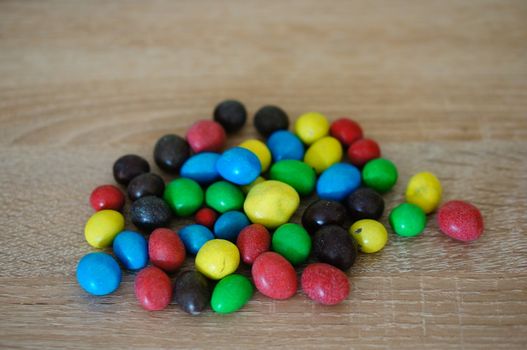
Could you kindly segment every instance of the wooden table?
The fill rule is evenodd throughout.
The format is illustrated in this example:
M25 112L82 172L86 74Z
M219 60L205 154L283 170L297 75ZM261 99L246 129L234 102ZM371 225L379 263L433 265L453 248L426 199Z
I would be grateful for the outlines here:
M290 348L522 349L527 343L527 1L310 1L289 2L143 1L118 2L8 1L0 2L0 258L0 348L97 348L101 349L144 348ZM223 317L209 311L198 317L187 316L175 304L161 312L149 313L139 308L133 293L133 275L126 273L119 291L108 297L90 297L79 288L73 275L79 257L93 250L84 242L83 226L92 211L87 202L90 191L97 185L114 182L110 171L114 160L124 153L137 153L152 161L152 146L163 133L183 134L195 120L211 117L213 106L226 97L244 101L251 116L263 104L276 104L286 109L292 120L305 111L318 110L333 119L347 115L361 122L367 135L381 142L383 154L398 165L401 177L396 187L385 197L388 211L403 200L404 185L412 174L426 170L435 172L444 184L444 201L459 198L474 202L485 216L486 231L479 241L466 245L440 234L433 214L423 235L409 240L390 234L390 244L379 254L362 255L349 272L353 290L346 302L332 308L313 304L300 292L289 301L273 301L258 294L242 311ZM230 146L256 134L251 124L228 141ZM175 230L190 221L174 221Z

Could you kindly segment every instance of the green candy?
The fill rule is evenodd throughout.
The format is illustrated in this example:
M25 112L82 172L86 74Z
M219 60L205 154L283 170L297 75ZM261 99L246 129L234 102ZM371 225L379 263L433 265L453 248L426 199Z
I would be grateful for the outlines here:
M179 178L170 182L165 189L163 198L169 205L173 211L178 216L189 216L193 214L202 206L204 198L203 190L198 183L193 180L186 178Z
M296 265L300 264L306 261L311 251L312 244L310 236L302 226L292 223L288 223L279 227L274 233L272 237L272 250L278 253L287 259L291 264Z
M316 181L316 174L314 169L304 162L297 160L282 160L275 163L270 170L270 179L283 182L293 187L301 196L306 196L312 193L314 189Z
M368 162L365 166L362 171L362 178L367 187L369 187L379 192L386 192L390 190L396 183L398 178L398 174L396 166L389 160L382 158L378 158Z
M234 185L228 182L224 181L219 181L209 186L206 191L205 198L206 204L210 207L221 213L233 210L240 210L243 206L244 201L245 197L241 189Z
M249 279L239 274L231 274L220 280L213 290L211 301L211 306L214 311L221 314L226 314L234 312L240 309L249 301L253 294L254 290L253 286Z
M389 219L391 226L395 233L401 236L408 237L416 236L422 233L426 225L427 218L423 210L419 207L413 204L407 203L403 203L393 209L389 215Z

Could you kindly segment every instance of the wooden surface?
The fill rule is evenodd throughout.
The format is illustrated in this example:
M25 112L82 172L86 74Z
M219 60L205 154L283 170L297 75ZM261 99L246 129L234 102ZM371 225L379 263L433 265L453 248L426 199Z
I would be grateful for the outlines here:
M0 348L54 348L210 348L481 349L525 349L527 340L527 1L304 1L289 2L145 1L114 2L98 1L0 1ZM389 244L380 254L362 255L349 273L353 289L348 300L336 307L322 307L307 300L300 292L289 301L272 301L259 294L240 312L226 317L207 312L196 318L182 313L174 304L163 312L149 313L140 309L133 294L133 276L126 274L119 290L111 296L95 298L81 291L73 277L78 258L92 250L83 239L83 225L92 212L86 200L94 186L112 182L111 165L122 154L136 152L150 160L154 141L165 132L182 134L196 119L209 118L216 102L230 97L242 100L251 114L263 104L278 104L293 118L306 111L317 110L334 119L345 114L361 122L367 135L380 141L384 154L399 166L400 182L386 197L388 210L401 201L404 187L410 175L427 169L436 173L444 185L444 200L459 198L474 202L484 215L487 230L479 241L469 244L454 242L439 232L433 214L423 235L410 240L391 235ZM256 134L250 125L228 142L232 145Z

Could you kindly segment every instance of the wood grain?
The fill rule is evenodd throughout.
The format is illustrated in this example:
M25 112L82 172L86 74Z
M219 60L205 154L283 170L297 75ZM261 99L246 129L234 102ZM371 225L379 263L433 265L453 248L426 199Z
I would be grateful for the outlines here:
M527 45L527 3L523 1L334 1L301 0L288 2L214 1L87 2L67 1L29 2L0 1L0 348L18 349L69 348L210 348L483 349L524 349L527 345ZM479 242L460 244L440 234L433 214L423 235L410 240L390 234L390 244L379 254L361 256L348 274L354 290L343 304L331 308L313 304L300 292L289 301L272 301L257 293L246 309L224 318L209 312L197 317L187 316L174 305L159 313L141 311L133 296L133 275L127 273L117 293L103 298L90 297L80 290L73 277L77 260L91 250L83 239L83 225L92 212L86 198L96 185L113 182L110 169L114 160L124 153L138 153L151 161L153 144L163 133L183 133L196 119L209 118L216 102L232 97L244 101L251 116L263 104L278 104L294 119L304 111L317 110L334 119L346 115L360 121L367 135L380 141L385 156L394 160L400 171L400 182L385 198L389 210L402 200L405 183L412 174L426 169L435 172L444 184L444 200L461 198L475 203L485 216L486 230ZM229 140L231 146L257 134L250 125ZM176 230L190 221L182 220L172 223Z

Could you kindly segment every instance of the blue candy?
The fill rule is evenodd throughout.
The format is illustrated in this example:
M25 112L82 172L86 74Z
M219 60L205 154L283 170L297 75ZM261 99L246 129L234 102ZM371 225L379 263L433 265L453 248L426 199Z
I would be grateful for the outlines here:
M242 229L250 224L249 220L245 214L239 211L228 211L220 216L216 221L214 225L214 233L217 238L224 239L232 241L236 241L239 234Z
M186 251L190 253L195 255L204 244L208 241L214 239L214 236L210 229L202 225L197 224L193 224L183 227L179 232L179 236L183 242L185 246Z
M296 135L289 131L282 130L274 132L267 141L267 145L271 152L274 163L282 160L290 159L297 160L303 160L304 154L305 153L304 146L300 139Z
M79 284L86 292L95 295L103 295L110 294L118 288L121 280L121 271L119 265L111 255L103 252L94 252L86 255L80 260L77 266L76 276Z
M203 152L192 156L183 164L180 170L180 176L185 177L192 179L201 184L206 184L210 183L214 181L220 176L216 167L216 164L221 155L217 153L207 152Z
M216 167L220 175L225 179L235 184L242 185L246 185L252 182L260 175L261 169L261 163L254 153L244 148L238 147L234 147L224 152L218 160L216 164Z
M331 166L322 173L318 179L316 188L318 196L322 199L340 201L344 199L359 187L361 182L361 175L359 170L353 165L342 163L338 163Z
M139 233L132 231L123 231L117 235L113 242L113 250L115 255L125 268L131 270L139 270L146 266L148 259L148 248L146 239Z

